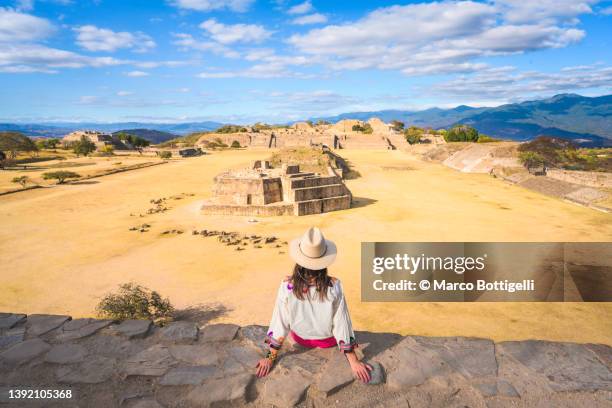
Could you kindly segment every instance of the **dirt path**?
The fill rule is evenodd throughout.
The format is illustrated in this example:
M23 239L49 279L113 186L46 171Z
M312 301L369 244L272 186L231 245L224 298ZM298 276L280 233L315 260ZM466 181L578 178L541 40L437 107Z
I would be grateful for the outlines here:
M608 304L550 304L516 303L479 304L363 303L359 301L360 241L608 241L612 239L612 216L587 209L509 185L485 175L463 174L436 164L422 162L400 151L342 151L363 176L347 183L356 198L355 209L316 216L259 219L258 223L247 223L247 218L204 216L198 212L200 201L209 196L213 176L228 167L239 167L270 153L253 151L229 151L96 179L97 183L30 191L0 198L0 254L3 272L0 276L0 310L46 313L64 313L79 316L91 315L100 297L121 283L132 280L163 292L179 307L202 303L223 304L227 310L220 320L242 324L267 323L279 280L290 271L291 261L282 248L252 248L238 252L211 239L190 234L192 229L217 229L262 235L274 235L286 241L301 234L307 226L317 225L338 244L340 255L330 272L344 281L355 326L360 330L391 331L404 334L481 336L501 340L533 338L612 344L612 307ZM186 193L194 195L168 201L169 211L140 217L151 206L149 199L174 196ZM148 233L133 232L128 229L144 223L152 225ZM184 234L160 234L169 229L184 230Z

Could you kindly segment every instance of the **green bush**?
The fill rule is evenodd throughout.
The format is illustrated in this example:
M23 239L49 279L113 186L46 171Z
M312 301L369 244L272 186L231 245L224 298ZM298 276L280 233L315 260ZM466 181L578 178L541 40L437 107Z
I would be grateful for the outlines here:
M10 181L13 183L19 184L23 187L21 188L25 188L28 182L29 183L31 181L29 177L24 175L24 176L15 177Z
M405 126L404 122L396 120L392 120L394 121L391 121L392 129L399 132L403 131Z
M75 142L72 146L73 151L77 156L82 155L87 156L96 150L96 146L90 139L83 135L79 141Z
M410 126L408 129L404 130L404 136L407 142L411 145L415 144L420 143L424 130L421 128L414 126Z
M58 180L58 184L62 184L64 183L66 179L76 178L80 178L81 177L78 173L70 171L55 171L53 172L49 172L43 173L43 179L47 180L51 180L53 179Z
M237 125L225 125L214 131L216 132L214 133L235 133L246 132L248 131L245 127Z
M16 159L18 152L34 152L38 150L38 148L34 142L30 138L18 132L5 131L7 132L0 132L0 151L8 152L8 159Z
M500 140L489 136L484 134L479 134L479 136L477 142L478 143L484 143L499 142Z
M456 125L449 130L448 131L444 137L447 142L477 142L479 137L478 131L474 128L470 126L466 125Z
M240 148L241 146L239 141L235 140L231 143L231 148Z
M174 308L168 298L163 298L158 292L149 290L148 288L132 283L127 283L119 286L118 293L109 293L100 301L96 308L98 313L101 317L119 320L134 319L163 320L171 318L174 311Z
M170 151L159 151L158 154L160 158L166 160L171 158L172 156L172 152Z
M539 167L545 165L545 160L543 156L538 153L529 151L519 152L519 161L527 168Z
M366 134L371 134L373 133L373 129L369 123L366 123L362 125L358 124L352 126L352 130L358 132L360 132Z

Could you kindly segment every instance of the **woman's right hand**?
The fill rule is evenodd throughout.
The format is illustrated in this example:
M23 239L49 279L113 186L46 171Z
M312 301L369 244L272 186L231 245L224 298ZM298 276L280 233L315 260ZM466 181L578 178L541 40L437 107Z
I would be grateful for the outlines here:
M372 366L369 365L360 361L350 361L350 367L353 372L354 376L363 382L367 384L371 378L370 371L372 370Z
M256 366L257 371L256 372L257 377L265 377L270 371L274 362L270 359L268 358L264 358L260 360L259 361Z

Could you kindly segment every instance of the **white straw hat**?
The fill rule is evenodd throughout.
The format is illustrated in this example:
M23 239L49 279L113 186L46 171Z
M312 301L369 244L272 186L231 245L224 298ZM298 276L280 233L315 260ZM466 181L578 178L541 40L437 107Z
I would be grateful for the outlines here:
M337 249L335 243L329 240L326 240L321 231L316 227L310 227L302 237L291 241L289 251L291 258L299 265L308 269L315 270L319 270L324 269L333 263L337 254Z

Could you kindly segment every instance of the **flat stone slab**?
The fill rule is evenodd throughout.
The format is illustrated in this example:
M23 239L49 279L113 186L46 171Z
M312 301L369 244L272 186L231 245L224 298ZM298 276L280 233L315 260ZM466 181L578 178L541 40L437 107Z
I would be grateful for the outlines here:
M57 315L34 314L28 316L26 323L27 331L27 335L31 337L36 336L40 336L58 328L71 319L71 316Z
M54 338L58 341L68 341L75 340L87 337L108 326L112 323L112 320L82 319L77 319L65 323L62 327L60 333Z
M334 349L330 356L330 359L326 362L321 371L321 374L315 387L326 396L329 396L354 381L354 377L349 363L344 355L339 350Z
M239 332L239 336L256 347L263 351L267 351L268 347L264 342L266 338L266 327L255 325L251 325L240 328Z
M222 364L222 369L225 375L231 375L254 371L257 363L260 359L264 357L264 354L258 350L250 346L237 346L227 349L226 357Z
M26 320L26 316L27 315L23 314L0 313L0 330L5 329L11 329L16 325Z
M220 374L220 370L216 367L211 365L206 366L200 366L180 367L172 368L160 379L159 384L167 386L190 385L199 385L206 379L211 378Z
M513 398L520 397L514 386L507 381L502 379L489 379L487 380L479 381L473 384L476 389L480 392L483 397L491 397L500 396Z
M232 324L214 324L205 326L200 329L200 338L202 341L209 342L221 341L228 342L235 338L239 328L239 326Z
M376 385L384 383L384 370L381 365L380 363L373 361L366 361L366 363L370 365L372 369L370 372L371 380L367 383L370 385Z
M185 343L194 342L198 337L198 328L196 324L189 322L172 322L160 330L160 336L165 340L171 341L177 343Z
M38 338L35 338L18 343L14 345L0 354L0 359L8 363L17 365L26 363L40 355L48 351L51 347L48 343Z
M68 365L60 366L56 371L56 378L59 383L72 384L95 384L104 382L110 379L115 372L116 364L116 360L114 359L101 356L95 356L85 360L83 363L76 365Z
M186 395L186 401L196 407L209 407L213 405L229 405L242 403L246 402L247 389L255 377L251 374L243 374L207 381L206 383L196 387Z
M25 336L25 327L13 327L15 328L2 330L0 333L0 349L7 348L15 344L23 341Z
M131 404L131 408L163 408L163 406L159 404L156 400L149 398L145 399L142 399L136 402L132 405Z
M265 385L262 398L264 403L273 405L279 407L292 407L298 404L304 397L311 382L296 370L282 370L271 374Z
M512 357L528 368L545 377L549 382L550 387L555 391L583 391L612 390L612 373L600 360L596 354L585 345L570 343L559 343L532 340L528 341L515 341L498 343L498 352Z
M176 360L171 355L167 347L160 345L155 345L127 359L124 364L123 371L126 376L138 375L143 376L162 376L171 368L177 364Z
M46 354L45 358L45 362L57 364L72 364L82 362L87 354L87 350L83 346L76 344L60 344L52 347L50 351Z
M168 348L171 355L178 360L189 364L206 366L204 365L215 365L219 363L219 348L211 345L175 345Z
M148 320L132 320L126 320L114 328L120 334L129 338L144 338L148 333L152 325L152 322Z

